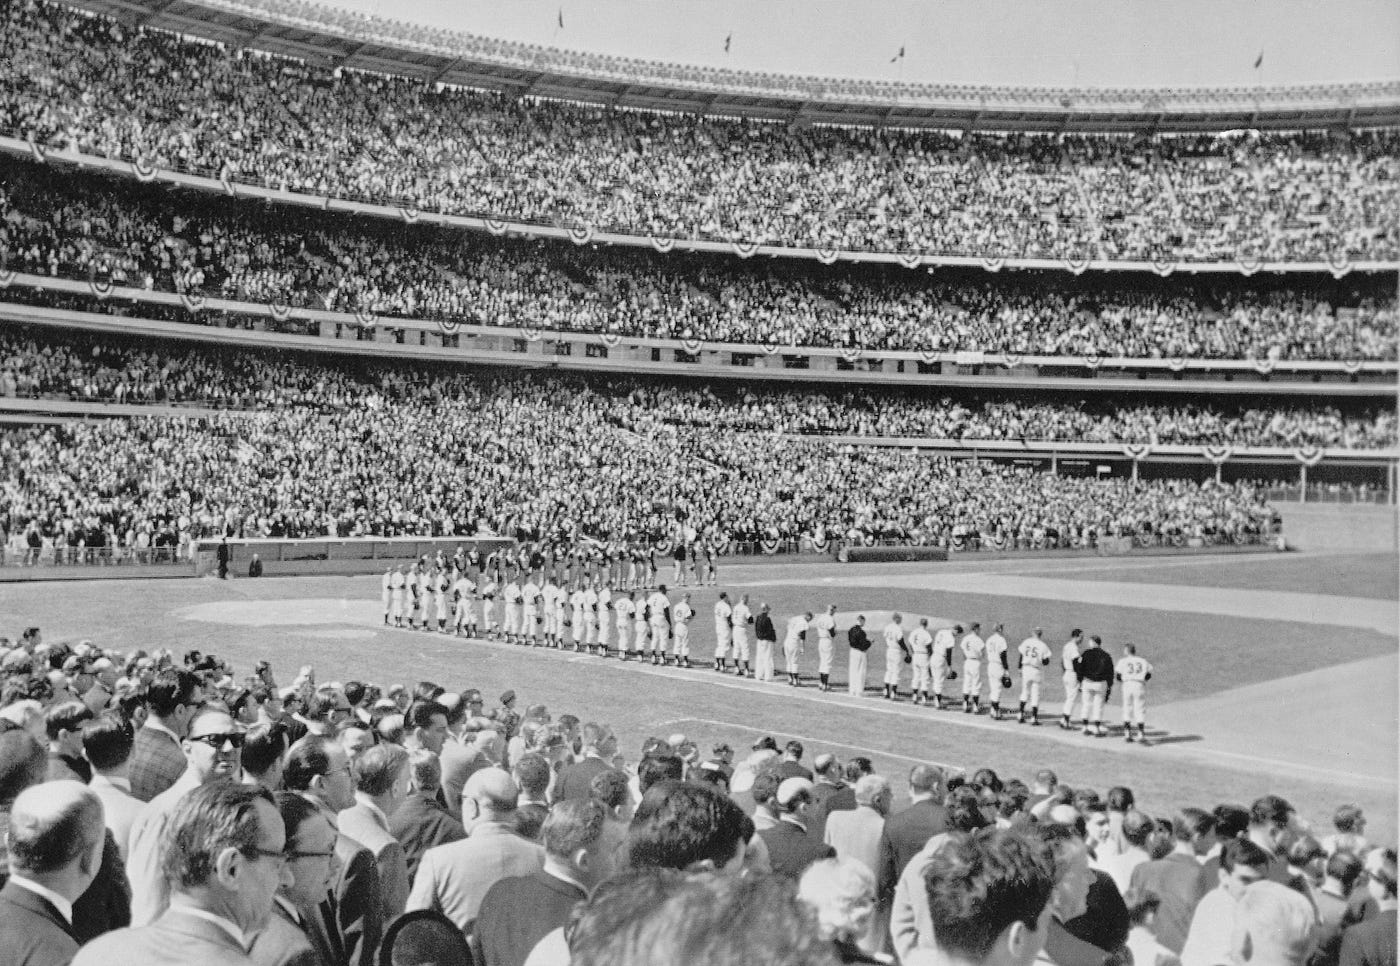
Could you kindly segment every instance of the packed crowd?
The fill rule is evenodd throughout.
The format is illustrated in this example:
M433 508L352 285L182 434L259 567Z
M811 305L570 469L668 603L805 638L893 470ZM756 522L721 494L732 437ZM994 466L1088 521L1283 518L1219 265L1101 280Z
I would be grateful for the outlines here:
M869 249L997 257L1229 260L1353 260L1397 257L1400 234L1392 219L1400 170L1393 132L1229 135L1145 138L919 132L823 128L631 112L444 88L418 81L327 68L147 31L34 0L7 0L0 10L0 130L38 143L284 189L432 210L646 235L850 250Z
M0 179L0 251L9 270L152 290L381 316L463 321L480 325L741 343L1116 357L1259 359L1390 359L1396 355L1397 333L1394 289L1371 279L1288 281L1122 281L1118 276L1070 279L1063 273L1019 273L989 282L984 272L944 273L937 281L901 268L741 262L731 259L498 240L466 232L289 209L268 220L264 206L187 193L172 210L168 193L113 179L76 178L17 162Z
M837 445L821 439L696 422L696 406L726 412L714 396L695 391L684 405L674 404L671 390L647 390L634 383L383 367L360 371L295 363L241 362L265 377L247 388L224 386L220 399L309 394L316 405L268 405L236 413L122 419L11 430L0 436L0 526L11 549L179 547L206 537L502 534L524 540L599 541L629 548L664 542L682 518L716 548L738 541L827 541L884 539L928 545L1091 547L1107 537L1129 537L1149 543L1198 539L1230 543L1270 540L1277 518L1254 485L1068 477L980 461L958 461L902 450ZM69 373L72 386L104 384L88 375L122 359L121 352L93 347L98 356ZM12 336L20 361L36 350L50 372L82 356L70 349L47 352ZM195 355L194 372L223 372L220 361Z
M502 694L492 711L478 688L319 680L309 666L283 687L265 660L245 675L213 654L107 650L90 642L52 643L33 627L0 655L1 935L4 961L104 966L113 962L361 966L400 961L518 966L623 966L862 963L1093 966L1116 964L1379 966L1396 962L1396 849L1368 837L1364 812L1350 803L1335 809L1329 830L1311 824L1277 794L1241 804L1139 802L1129 787L1066 786L1048 767L1024 778L916 764L907 774L907 801L867 756L808 755L801 742L760 737L740 762L726 742L707 754L683 734L647 737L632 760L611 725Z
M1114 444L1263 446L1280 447L1319 446L1377 450L1396 445L1395 414L1387 409L1343 412L1332 406L1226 410L1200 405L1116 405L1103 399L1051 404L1027 399L932 398L878 389L813 393L770 387L676 384L655 379L557 377L565 386L587 387L604 401L606 419L622 427L652 434L657 423L710 431L974 440L1073 441ZM348 408L394 366L367 367L309 355L299 359L285 353L237 352L17 326L0 335L0 397L142 404L155 403L246 411L301 406L330 411ZM510 385L510 378L495 377L494 385Z

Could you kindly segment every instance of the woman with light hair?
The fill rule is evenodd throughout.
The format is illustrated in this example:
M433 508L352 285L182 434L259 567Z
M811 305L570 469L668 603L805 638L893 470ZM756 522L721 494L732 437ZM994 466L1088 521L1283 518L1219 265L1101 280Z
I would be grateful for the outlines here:
M798 899L815 913L822 938L831 941L843 963L881 963L890 961L866 954L857 943L867 932L876 908L875 877L864 864L853 859L838 857L816 861L801 876L798 887Z

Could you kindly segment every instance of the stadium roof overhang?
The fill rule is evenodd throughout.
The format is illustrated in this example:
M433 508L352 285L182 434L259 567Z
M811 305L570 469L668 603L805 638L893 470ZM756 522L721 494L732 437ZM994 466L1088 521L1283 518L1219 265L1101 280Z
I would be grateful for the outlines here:
M637 109L748 117L805 125L825 124L978 130L1099 131L1218 131L1238 129L1354 128L1400 126L1400 83L1280 89L1261 88L1164 91L1142 90L1070 90L911 86L749 74L726 76L703 70L632 62L460 36L456 54L448 52L440 35L425 41L387 28L381 33L267 13L250 4L185 0L71 0L72 5L113 17L124 23L200 37L237 47L261 50L333 67L407 76L429 82Z

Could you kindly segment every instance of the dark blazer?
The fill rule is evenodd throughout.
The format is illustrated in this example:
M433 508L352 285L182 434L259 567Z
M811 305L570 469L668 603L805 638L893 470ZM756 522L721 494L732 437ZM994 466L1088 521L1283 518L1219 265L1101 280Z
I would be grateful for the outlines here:
M772 872L796 879L815 861L836 856L835 850L831 846L813 840L804 829L793 823L780 820L775 826L757 832L768 848Z
M754 619L754 635L756 640L762 640L776 642L777 638L776 628L769 614L760 612Z
M1393 909L1376 914L1365 921L1348 928L1343 935L1339 962L1341 966L1397 966L1397 911Z
M554 801L569 800L587 800L590 795L590 785L593 778L600 773L610 770L612 766L601 758L589 757L582 761L564 768L558 776Z
M1131 927L1128 911L1124 900L1115 882L1109 874L1098 869L1091 869L1094 879L1088 888L1086 901L1087 909L1084 914L1061 924L1066 933L1105 952L1113 952L1125 944Z
M382 891L376 859L370 850L343 834L337 836L335 851L341 867L333 884L330 901L322 907L326 930L337 947L338 960L354 966L374 966L376 952L384 931Z
M506 878L494 884L486 893L481 904L472 941L478 956L476 962L485 966L522 966L537 943L550 932L565 925L575 905L588 897L582 889L547 872L542 871L531 875Z
M1161 902L1155 918L1154 929L1156 940L1179 956L1184 946L1196 906L1210 888L1201 865L1193 857L1174 853L1160 859L1147 862L1134 869L1131 875L1129 891L1135 891L1140 895L1150 891L1158 896Z
M451 816L443 805L437 800L436 793L413 792L389 818L389 831L403 846L410 884L424 852L435 846L461 840L467 836L462 824Z
M83 784L90 784L92 776L92 769L90 764L82 757L75 758L62 755L51 750L48 754L45 781L68 780L78 781Z
M915 802L910 807L887 818L880 842L880 868L877 872L879 896L892 896L900 876L913 857L935 836L948 830L945 810L932 799Z
M174 784L184 772L188 764L180 743L167 734L148 727L143 727L136 732L129 764L129 774L132 796L143 802L148 802Z
M793 777L800 777L805 779L810 782L814 777L811 771L796 761L790 760L785 758L780 761L778 765L778 771L783 780Z
M249 960L244 950L226 933L213 923L188 914L172 906L149 926L124 929L102 936L82 948L74 960L74 966L111 966L115 963L148 966L247 966Z
M808 814L809 835L818 841L824 841L826 823L830 814L835 811L854 810L857 806L852 785L843 785L828 792L819 792L824 788L831 788L823 783L816 783L813 790L814 803Z
M84 943L105 933L130 926L132 920L130 887L121 855L110 830L105 830L104 848L98 875L73 906L73 930L79 942Z
M0 891L0 962L7 966L66 966L78 952L79 943L71 928L49 901L13 882L7 882Z

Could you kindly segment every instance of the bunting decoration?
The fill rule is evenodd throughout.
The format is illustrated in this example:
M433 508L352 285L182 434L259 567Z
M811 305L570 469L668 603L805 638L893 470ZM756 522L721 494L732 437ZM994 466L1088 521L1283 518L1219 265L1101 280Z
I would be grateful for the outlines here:
M1247 277L1255 274L1262 269L1263 263L1260 259L1242 255L1237 255L1236 262L1242 275Z
M693 355L697 354L701 351L703 344L699 339L688 338L682 340L682 345L687 352Z
M374 311L362 308L355 311L354 316L356 321L361 328L369 328L375 326L377 322L377 316Z
M1162 259L1154 259L1151 264L1152 269L1154 273L1161 277L1168 277L1176 270L1177 264L1174 260Z
M926 365L932 365L940 360L940 354L937 350L929 349L921 349L919 352L920 357Z
M1275 362L1271 359L1265 358L1251 360L1253 368L1261 375L1268 375L1275 369Z
M675 239L656 236L651 236L649 240L655 251L664 254L669 253L674 247L675 243Z
M540 330L526 327L522 327L520 331L523 337L530 342L537 342L541 340L542 335Z
M777 538L764 537L759 542L761 552L766 555L773 555L777 554L780 548L780 542Z
M1024 355L1017 353L1008 353L1003 356L1002 365L1009 369L1014 369L1021 365L1024 359Z
M863 349L858 346L841 349L841 358L848 363L853 364L860 360L863 354Z
M600 337L603 344L609 348L615 347L621 343L621 336L616 333L602 333Z
M813 536L810 541L813 551L820 554L825 554L830 552L830 538L824 533L820 536Z
M824 265L830 265L837 261L839 254L835 249L820 248L816 250L816 257L819 262Z
M291 317L292 311L290 306L284 303L278 302L274 302L267 305L270 316L280 322L285 322Z
M100 281L96 279L90 279L89 282L90 289L97 298L105 300L112 294L113 286L110 281Z
M35 161L41 164L46 163L47 159L44 151L32 137L27 140L28 148Z
M1343 361L1343 369L1349 374L1354 375L1362 369L1362 360L1358 358L1349 358Z
M14 281L16 274L13 270L4 269L0 269L0 288L8 288Z
M1314 466L1322 460L1324 452L1321 447L1310 445L1298 447L1293 454L1295 459L1300 463L1309 467Z
M981 262L984 269L994 273L999 272L1003 267L1005 263L1005 259L1000 257L995 258L983 258Z
M133 173L137 180L143 183L148 183L154 180L158 173L157 169L141 160L137 160L132 163L131 167Z
M912 270L918 268L923 262L923 257L917 254L909 253L901 253L897 256L899 264L908 269Z
M1187 366L1187 360L1181 357L1172 357L1167 360L1167 366L1170 371L1175 372L1182 372Z
M569 229L569 239L576 245L581 246L589 244L592 240L593 236L593 228L588 226L574 227Z
M1213 464L1218 465L1222 464L1228 460L1233 454L1233 447L1226 445L1221 445L1215 446L1210 445L1203 447L1202 451L1205 458Z
M180 302L185 310L192 313L199 313L203 311L205 307L205 298L197 293L183 292L179 293Z
M779 352L781 347L775 340L768 338L763 342L762 346L765 352L769 355L773 355Z
M1130 444L1126 444L1122 447L1124 455L1136 462L1145 458L1151 453L1152 449L1151 444L1145 443Z
M1090 263L1090 258L1068 258L1065 262L1066 268L1073 274L1077 276L1081 275L1086 271Z
M735 254L744 259L750 258L757 253L759 246L757 243L734 242L732 245Z
M421 213L419 209L415 207L401 207L397 209L404 222L408 224L414 224L419 220Z
M506 222L502 220L487 218L485 221L485 226L490 234L497 236L505 234L507 227Z
M1329 256L1328 262L1331 273L1335 278L1339 279L1350 273L1352 267L1349 255L1344 250L1343 252Z
M1088 368L1092 370L1097 370L1101 365L1103 361L1102 355L1092 354L1085 357L1083 361Z
M992 549L998 551L1004 551L1009 548L1010 542L1008 538L1003 534L999 532L989 536L983 535L983 541L984 545L988 546Z

